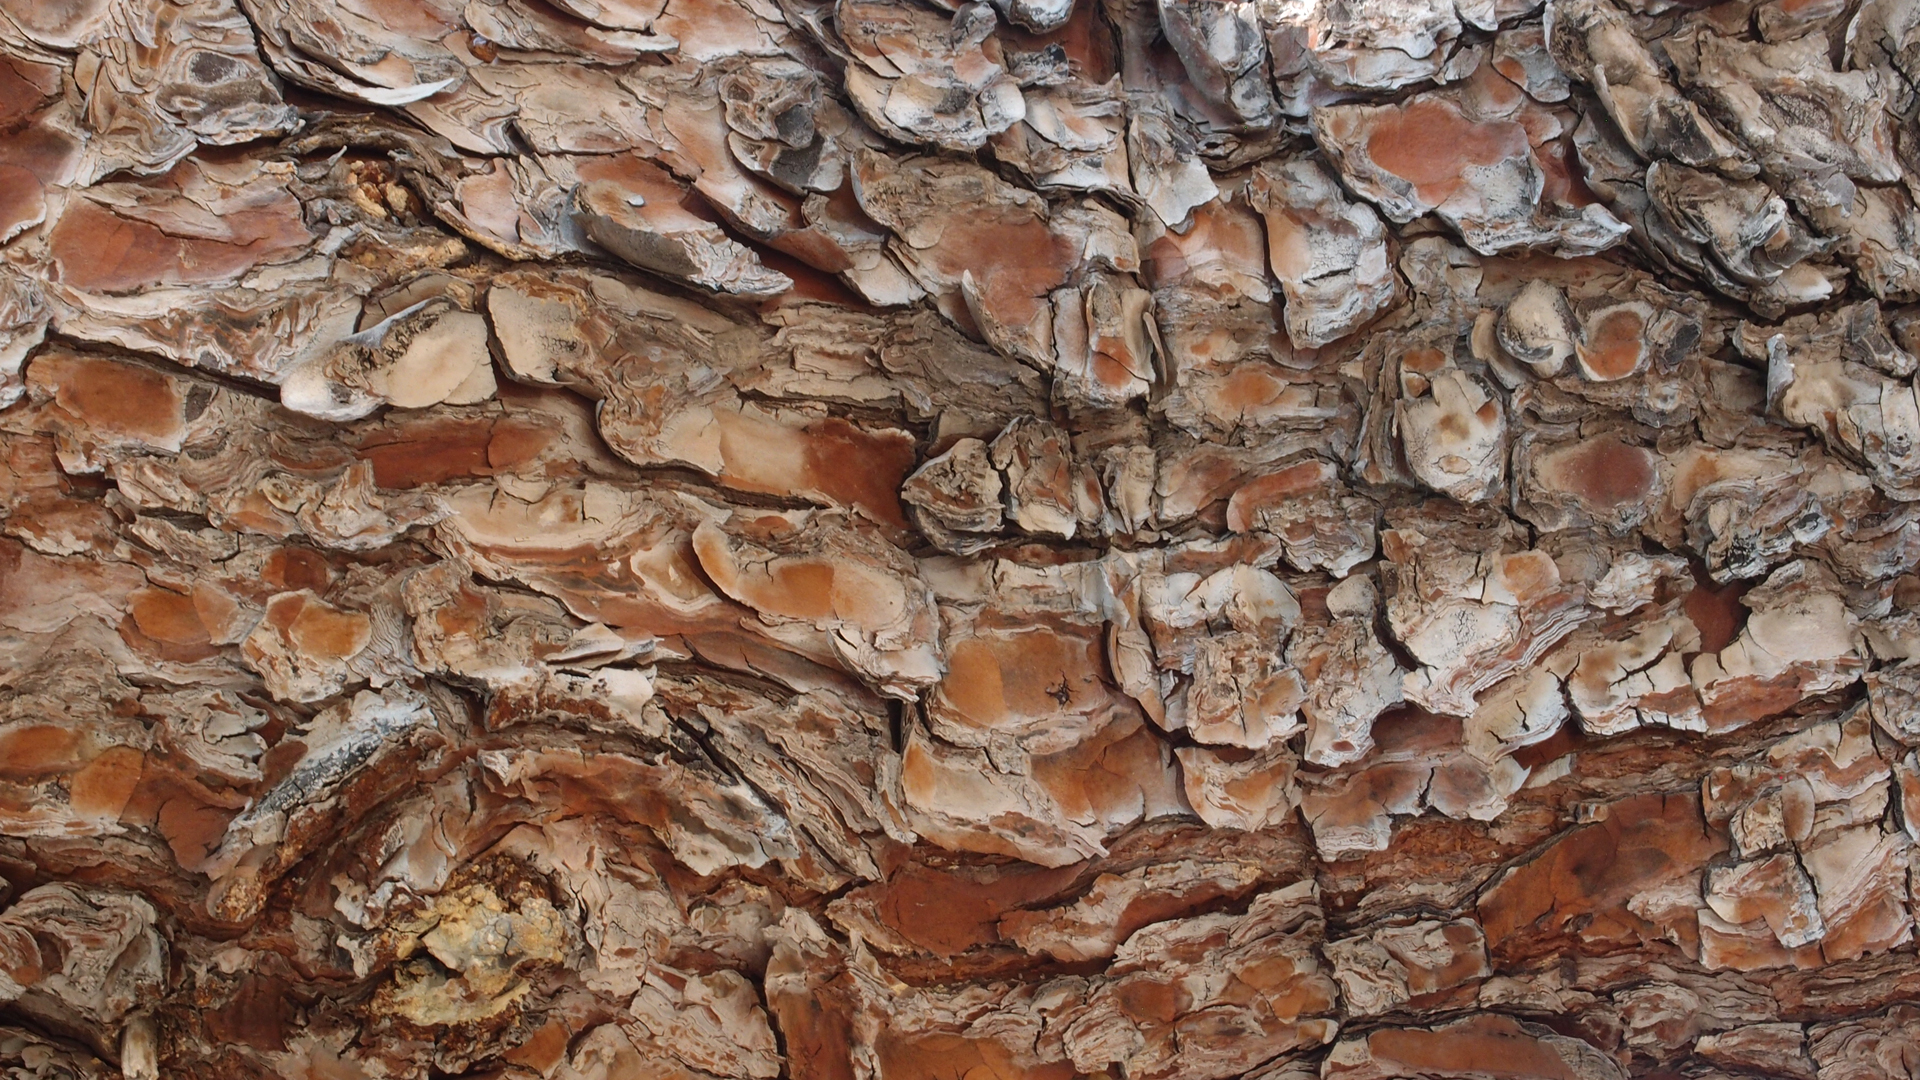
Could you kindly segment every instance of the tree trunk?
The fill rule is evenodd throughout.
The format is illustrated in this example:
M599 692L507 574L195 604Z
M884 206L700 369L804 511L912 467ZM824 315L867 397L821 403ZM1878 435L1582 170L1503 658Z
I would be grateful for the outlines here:
M0 1070L10 1077L586 1080L1600 1080L1761 1076L1843 1080L1920 1075L1912 842L1920 837L1920 306L1920 6L1897 0L757 0L0 0Z

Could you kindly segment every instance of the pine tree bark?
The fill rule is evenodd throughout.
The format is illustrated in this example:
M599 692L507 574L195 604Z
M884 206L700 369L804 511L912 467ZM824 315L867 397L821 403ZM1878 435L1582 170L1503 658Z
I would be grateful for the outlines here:
M1569 1080L1920 1075L1913 843L1920 838L1920 141L1920 6L1877 0L0 0L0 1067L11 1077L585 1080Z

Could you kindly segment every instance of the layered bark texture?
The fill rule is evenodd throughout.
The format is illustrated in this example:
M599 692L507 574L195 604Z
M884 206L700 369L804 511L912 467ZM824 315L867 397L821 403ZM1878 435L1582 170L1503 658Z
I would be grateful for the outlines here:
M428 1080L1621 1080L1920 1076L1920 970L1913 933L1920 804L1920 5L1898 0L0 0L0 1073L15 1080Z

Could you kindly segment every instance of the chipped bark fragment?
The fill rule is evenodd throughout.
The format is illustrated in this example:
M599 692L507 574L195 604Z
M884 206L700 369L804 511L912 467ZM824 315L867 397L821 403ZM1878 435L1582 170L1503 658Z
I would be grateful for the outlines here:
M422 408L442 403L471 404L490 398L497 389L488 348L488 322L478 314L455 310L445 301L427 300L395 314L338 343L329 352L289 375L282 386L282 402L292 409L330 420L357 419L385 403L402 408Z
M1278 744L1238 761L1238 756L1201 747L1184 747L1175 751L1181 766L1187 800L1202 820L1212 827L1251 830L1280 826L1290 821L1300 798L1295 779L1299 765L1291 751Z
M1196 89L1240 122L1255 125L1270 121L1275 107L1269 81L1267 48L1260 31L1260 13L1257 4L1244 2L1197 3L1186 0L1158 0L1160 25Z
M990 459L988 445L975 437L960 439L944 453L927 461L907 479L901 493L902 501L909 505L920 529L935 543L954 554L964 555L991 542L990 536L999 532L1004 519L1003 478ZM967 538L955 534L986 534L976 538Z
M1702 913L1703 940L1702 960L1713 966L1744 970L1787 964L1810 966L1826 959L1849 959L1905 943L1912 937L1912 918L1898 900L1899 881L1906 874L1908 841L1903 835L1886 835L1878 827L1827 827L1822 834L1800 842L1794 854L1774 857L1794 860L1792 889L1761 901L1738 896L1746 875L1725 878L1722 889L1706 898L1714 910L1712 918ZM1732 920L1718 914L1724 906L1737 918ZM1836 808L1829 807L1822 816L1832 819Z
M791 287L791 278L765 267L756 253L727 236L720 228L682 207L686 194L663 170L638 162L618 178L590 180L575 190L574 217L579 227L598 244L631 264L714 290L753 296L773 296Z
M1126 140L1126 111L1116 78L1098 86L1084 80L1071 80L1055 86L1034 87L1026 92L1026 109L1023 121L993 138L994 153L1026 174L1041 188L1108 191L1125 195L1133 194ZM1001 7L1032 7L1028 0L1013 0Z
M1407 348L1397 360L1401 397L1394 405L1394 427L1409 469L1417 480L1464 503L1486 500L1501 487L1508 420L1505 403L1486 379L1455 366L1443 350L1422 344Z
M1764 584L1741 599L1752 610L1739 637L1718 653L1700 657L1689 670L1709 725L1714 728L1742 724L1772 713L1790 695L1828 690L1857 681L1864 665L1855 643L1854 616L1848 611L1829 572L1816 564L1793 563L1773 573Z
M1289 564L1300 570L1324 569L1343 578L1355 565L1371 557L1376 549L1376 510L1370 501L1347 494L1332 466L1324 461L1308 460L1248 481L1233 493L1227 509L1228 527L1237 532L1264 532L1276 536L1284 546Z
M1262 19L1273 61L1273 76L1288 115L1304 116L1312 105L1356 91L1391 91L1456 73L1456 41L1467 26L1490 30L1512 7L1506 4L1459 4L1444 0L1437 3L1421 3L1402 10L1375 3L1345 4L1310 3L1263 6Z
M1909 661L1890 667L1883 667L1869 673L1865 678L1870 713L1877 725L1891 737L1910 747L1920 741L1920 710L1914 706L1920 705L1920 666Z
M1615 535L1627 535L1653 512L1662 488L1661 459L1648 449L1631 444L1613 433L1567 444L1544 446L1529 443L1518 453L1525 465L1517 471L1517 501L1522 500L1523 515L1540 527L1555 531L1584 525L1600 527Z
M1266 217L1271 265L1286 294L1286 326L1291 343L1300 348L1318 348L1350 333L1392 304L1398 288L1388 255L1384 227L1369 206L1347 202L1332 176L1311 160L1297 160L1278 167L1257 170L1249 187L1250 203Z
M999 920L998 932L1034 954L1044 954L1069 962L1109 957L1142 926L1155 922L1160 911L1176 911L1222 897L1238 897L1251 889L1260 877L1260 868L1252 863L1197 860L1153 866L1121 875L1104 875L1095 879L1090 890L1072 904L1060 908L1015 911Z
M1867 351L1854 343L1836 357L1821 349L1823 334L1802 332L1767 336L1764 347L1767 364L1768 407L1782 419L1816 432L1835 451L1867 466L1869 476L1884 490L1898 498L1910 497L1920 436L1920 409L1911 380L1891 378L1869 365L1848 358ZM1876 359L1869 352L1860 359Z
M285 187L289 175L283 170L209 167L190 160L151 182L108 187L69 204L45 239L58 282L80 292L108 294L155 286L201 285L236 281L247 271L264 263L289 260L303 251L311 236L301 217L299 204Z
M1694 1053L1718 1066L1740 1069L1771 1069L1787 1077L1810 1078L1816 1075L1814 1063L1808 1055L1804 1029L1796 1024L1768 1023L1749 1025L1718 1033L1702 1035L1694 1044Z
M1296 714L1307 693L1297 670L1282 660L1279 649L1248 633L1235 631L1202 639L1195 650L1192 678L1182 702L1186 729L1199 743L1260 748L1282 741L1302 729Z
M1027 110L1017 82L982 49L991 39L998 20L989 5L975 3L948 9L951 13L855 0L840 0L834 7L834 24L855 62L848 70L848 95L863 118L881 133L908 142L931 142L951 151L978 150L987 139L1023 119Z
M1378 638L1374 629L1380 603L1371 578L1355 575L1328 592L1325 601L1333 621L1324 628L1308 626L1294 634L1287 655L1311 691L1301 708L1307 724L1306 760L1319 765L1341 766L1361 759L1372 745L1371 730L1375 717L1404 700L1403 669L1395 656Z
M378 764L389 755L402 760L419 745L433 742L436 702L409 688L398 685L381 694L366 690L318 715L304 737L292 744L302 751L285 775L230 821L204 869L217 880L207 899L208 913L223 921L242 922L258 914L275 879L319 843L325 822L342 812L338 797L366 782L380 783Z
M1690 683L1684 658L1702 645L1700 632L1689 618L1647 619L1628 637L1592 643L1579 642L1549 663L1552 670L1566 670L1566 695L1584 730L1599 735L1618 735L1641 725L1661 724L1685 730L1705 730L1708 726L1697 691Z
M1322 859L1330 862L1360 853L1387 850L1392 839L1395 819L1418 814L1429 806L1454 816L1466 816L1463 794L1479 795L1472 780L1481 770L1457 759L1449 760L1448 745L1460 742L1460 728L1446 720L1410 708L1379 716L1373 736L1376 742L1361 761L1334 774L1302 777L1301 810Z
M1244 1072L1285 1052L1325 1045L1338 1027L1328 1016L1336 1001L1335 985L1305 944L1321 922L1317 891L1310 880L1258 895L1243 915L1210 915L1158 924L1135 933L1117 950L1112 967L1062 1033L1073 1067L1085 1071L1111 1064L1123 1064L1131 1075L1188 1076L1211 1080ZM1181 968L1195 961L1217 970L1220 978L1196 985L1182 978Z
M1133 188L1154 212L1164 226L1173 230L1186 223L1195 208L1208 203L1219 195L1219 189L1189 140L1176 131L1166 116L1148 108L1135 108L1129 122L1126 147Z
M1557 6L1547 42L1556 63L1569 77L1592 86L1606 109L1606 115L1636 152L1651 158L1657 153L1690 166L1722 168L1733 175L1751 175L1755 168L1743 152L1707 118L1697 104L1682 97L1645 44L1628 29L1626 14L1608 0L1577 0Z
M1097 275L1081 290L1061 289L1053 295L1055 319L1053 344L1059 381L1055 391L1068 399L1099 405L1115 405L1147 395L1155 379L1158 344L1150 292L1128 286L1112 275Z
M1345 1001L1359 1015L1379 1015L1464 985L1490 974L1478 923L1471 920L1447 922L1424 920L1404 926L1384 927L1367 934L1329 942L1326 952Z
M1499 344L1514 358L1524 363L1538 376L1548 378L1558 375L1574 349L1575 326L1573 314L1562 292L1545 279L1535 279L1526 283L1502 311L1498 326Z
M1076 620L1050 619L1034 626L1015 629L1002 625L1019 604L1016 593L980 611L969 626L963 625L956 610L947 611L952 636L950 669L926 700L926 716L935 734L953 744L1006 750L1015 745L1026 751L1048 753L1074 746L1113 722L1137 716L1129 701L1108 684L1099 626Z
M1676 37L1666 50L1680 82L1698 94L1733 134L1747 145L1762 173L1784 194L1803 206L1849 206L1854 199L1854 181L1889 183L1899 179L1900 167L1894 158L1891 118L1878 98L1884 93L1873 76L1863 71L1835 72L1819 44L1821 35L1804 35L1790 41L1739 43L1721 35L1696 31ZM1780 103L1788 92L1800 103L1789 120ZM1789 124L1797 134L1790 140L1780 134Z
M864 149L855 157L852 180L862 211L897 233L888 246L921 288L935 296L948 318L969 320L991 345L1006 355L1045 368L1054 363L1051 293L1091 264L1126 273L1138 268L1137 248L1116 214L1093 205L1050 211L1045 201L972 165L923 159L895 160ZM972 212L950 220L938 213L941 206L968 205Z
M1171 752L1153 736L1143 721L1132 718L1116 721L1079 744L1051 754L1037 754L1001 769L986 752L945 746L917 732L910 736L902 762L902 780L912 828L921 835L959 850L1012 855L1043 866L1061 866L1102 854L1106 837L1134 823L1182 810L1182 797Z
M349 662L372 643L372 623L365 614L333 608L307 590L277 595L266 604L264 619L244 643L243 652L276 696L295 701L312 701L326 698L345 689L354 678Z
M1405 679L1407 700L1448 716L1470 714L1480 691L1525 668L1590 616L1575 585L1562 579L1554 560L1542 549L1501 552L1504 520L1490 533L1465 516L1450 521L1445 510L1432 504L1388 522L1396 527L1382 532L1388 621L1398 639L1422 666Z
M1400 105L1332 105L1312 111L1315 139L1356 193L1372 202L1392 221L1404 223L1432 211L1452 225L1475 251L1488 255L1517 247L1550 247L1564 255L1592 254L1615 245L1628 233L1628 227L1574 186L1564 149L1554 139L1572 125L1529 98L1500 75L1485 67L1468 88L1415 94Z
M701 568L725 594L758 612L771 626L788 625L821 634L836 657L884 693L905 697L937 680L942 671L932 595L906 559L856 527L834 517L736 514L720 522L703 522L690 538Z
M73 1030L96 1030L101 1037L117 1029L149 998L166 990L168 949L155 924L158 916L151 903L136 894L50 883L24 892L0 916L0 934L7 944L6 983L0 986L0 994L29 1017Z
M993 465L1005 477L1007 517L1024 532L1072 539L1078 527L1074 488L1075 478L1066 433L1045 421L1025 420L1013 423L993 440L990 450Z

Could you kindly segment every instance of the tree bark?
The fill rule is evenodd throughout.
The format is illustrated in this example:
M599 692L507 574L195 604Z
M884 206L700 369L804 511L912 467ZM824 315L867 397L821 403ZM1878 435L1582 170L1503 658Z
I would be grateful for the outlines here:
M0 1068L11 1077L586 1080L1563 1080L1913 1077L1920 1069L1913 842L1920 837L1920 141L1920 7L1899 0L65 0L0 0Z

